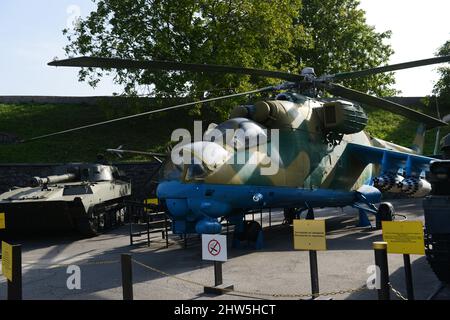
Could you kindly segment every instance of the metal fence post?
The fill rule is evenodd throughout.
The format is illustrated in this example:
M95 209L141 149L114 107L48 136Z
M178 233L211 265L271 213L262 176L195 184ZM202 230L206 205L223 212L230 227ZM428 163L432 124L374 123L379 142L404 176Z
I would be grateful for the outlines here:
M380 271L380 288L376 291L378 291L378 300L390 300L389 276L388 264L387 253L387 242L373 242L373 246L375 257L375 263L378 267Z
M271 227L272 223L272 215L271 208L269 208L269 227Z
M133 300L133 291L132 270L132 258L130 254L122 254L121 257L121 262L122 280L123 296L123 300Z
M404 265L405 273L405 277L407 292L407 296L408 300L414 300L414 291L413 286L412 271L410 259L410 255L408 254L403 254Z
M223 284L222 269L222 262L218 261L214 261L214 270L215 286L219 286Z
M311 286L312 294L312 298L314 299L318 297L319 291L319 287L318 268L317 255L317 251L313 250L309 250L310 266Z
M134 210L133 212L134 208L131 204L128 204L127 208L128 218L129 227L130 239L130 244L132 247L133 243L133 228Z

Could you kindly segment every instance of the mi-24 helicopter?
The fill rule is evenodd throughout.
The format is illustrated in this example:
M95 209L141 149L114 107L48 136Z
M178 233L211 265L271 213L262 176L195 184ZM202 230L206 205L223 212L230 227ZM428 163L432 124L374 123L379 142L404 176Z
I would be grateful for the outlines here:
M235 106L228 120L218 125L211 124L200 141L188 141L173 149L170 156L166 157L156 195L164 205L173 222L173 232L179 234L199 233L214 234L221 232L220 219L226 218L242 234L247 228L243 218L246 212L263 208L291 208L297 215L307 210L311 218L314 208L351 206L359 209L360 226L371 226L366 213L374 213L378 219L390 219L390 207L376 206L381 200L382 192L400 193L412 197L422 197L430 193L431 185L424 177L432 158L420 155L426 130L448 124L438 119L393 102L357 91L336 83L341 80L352 79L387 72L450 61L450 56L441 56L428 59L396 64L358 71L316 76L312 67L303 69L301 74L237 67L162 61L141 61L112 58L81 57L49 62L50 66L80 67L114 69L135 69L196 72L211 74L230 73L275 78L287 81L279 85L167 107L33 138L28 141L107 124L154 113L189 107L199 104L262 92L277 92L275 99L259 101L251 105ZM401 115L420 123L413 148L407 148L372 137L364 131L368 118L361 105L367 105ZM328 92L336 98L320 98L320 92Z

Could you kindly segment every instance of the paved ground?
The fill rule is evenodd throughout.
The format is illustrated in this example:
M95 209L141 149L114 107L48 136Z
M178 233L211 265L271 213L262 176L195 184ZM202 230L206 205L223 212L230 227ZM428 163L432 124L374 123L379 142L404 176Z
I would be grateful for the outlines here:
M201 260L201 246L197 237L189 239L188 248L183 249L183 242L173 235L170 240L171 245L167 250L162 239L155 240L149 249L146 245L129 247L128 228L124 227L91 239L78 239L75 235L40 238L17 239L23 246L23 293L25 299L122 299L120 263L120 253L131 253L134 259L178 277L206 284L213 285L213 270L212 263ZM235 285L236 290L251 292L255 294L232 294L216 297L205 295L201 286L171 278L134 264L134 299L227 299L276 298L267 296L259 297L255 293L283 294L310 293L309 261L307 252L293 251L291 227L279 224L283 216L275 214L273 218L274 226L265 229L265 249L258 251L247 249L228 249L229 261L223 265L224 281ZM356 210L325 209L316 211L316 218L326 218L328 238L328 251L318 253L321 292L325 292L359 288L365 285L368 275L365 270L375 262L371 242L381 240L380 231L356 228ZM411 256L415 290L417 299L426 299L436 291L440 284L422 256ZM405 293L402 255L389 255L391 282L395 288ZM416 200L394 201L398 213L404 214L411 220L423 220L421 202ZM81 290L69 290L66 285L68 264L80 265L81 271ZM332 299L376 299L376 291L363 290L358 292L335 295ZM6 286L4 278L0 276L0 299L6 299ZM445 288L439 295L439 299L450 299L449 291ZM264 214L264 226L268 225L268 216Z

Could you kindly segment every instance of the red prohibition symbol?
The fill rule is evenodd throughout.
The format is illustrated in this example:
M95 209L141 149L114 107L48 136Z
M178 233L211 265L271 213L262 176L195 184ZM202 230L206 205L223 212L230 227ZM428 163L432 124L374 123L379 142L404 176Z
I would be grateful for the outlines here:
M220 243L217 240L213 239L209 241L208 245L208 249L209 253L213 256L217 256L220 253L221 249Z

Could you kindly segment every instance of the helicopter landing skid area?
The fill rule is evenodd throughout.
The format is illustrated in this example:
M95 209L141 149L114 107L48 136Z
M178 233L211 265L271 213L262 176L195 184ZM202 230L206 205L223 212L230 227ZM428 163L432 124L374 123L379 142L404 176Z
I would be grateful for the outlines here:
M310 293L309 260L307 251L295 251L292 244L292 225L283 224L284 216L282 210L273 210L270 220L266 211L262 213L264 248L257 250L246 247L232 248L232 229L228 237L228 258L222 269L224 282L233 283L235 291L219 296L204 294L201 284L214 285L214 263L202 260L201 240L197 234L188 237L187 247L179 236L169 234L169 247L163 238L154 236L148 248L146 243L133 246L129 245L128 225L91 238L81 240L79 236L44 236L15 239L22 244L23 282L23 299L52 299L61 300L84 299L122 299L121 268L120 264L121 254L132 254L134 299L152 300L205 299L299 299L298 294ZM356 291L332 295L333 300L377 300L377 291L365 289L369 267L374 264L373 242L382 240L381 230L358 227L358 209L347 207L342 210L329 208L315 210L315 219L325 219L327 234L327 251L317 252L320 292L332 292L351 289ZM449 295L447 287L441 285L429 266L424 256L412 255L411 260L414 287L416 299L447 299ZM424 220L421 199L392 200L397 214L406 216L410 220ZM400 292L406 293L402 255L391 254L388 258L391 285ZM6 280L0 278L0 300L6 298ZM78 285L71 277L78 266L81 275ZM261 216L257 213L246 217L259 222ZM375 226L375 216L369 215L370 222ZM399 299L393 293L391 299Z

